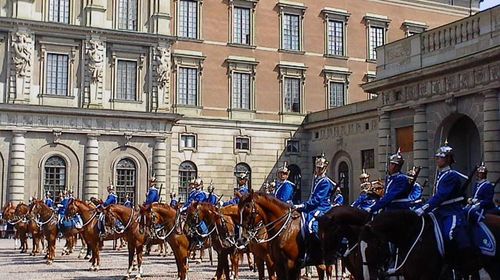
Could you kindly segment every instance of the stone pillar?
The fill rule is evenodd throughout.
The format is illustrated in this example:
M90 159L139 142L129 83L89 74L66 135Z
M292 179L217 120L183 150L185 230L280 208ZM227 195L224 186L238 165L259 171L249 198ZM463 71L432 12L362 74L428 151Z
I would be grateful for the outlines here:
M385 178L386 168L387 156L390 151L391 146L391 142L390 133L391 133L390 126L390 112L381 112L379 116L378 142L378 159L379 157L378 166L378 170L380 174L380 178Z
M25 200L25 136L26 131L13 131L13 136L10 148L9 171L9 181L8 186L7 197L8 201L13 201L20 202Z
M98 138L97 140L98 135L87 135L87 143L85 147L84 180L84 189L83 191L85 201L93 197L98 197L99 193L99 159Z
M500 118L499 97L500 90L496 89L484 93L483 109L484 111L484 129L483 133L484 137L484 161L489 171L488 177L491 181L496 180L500 177ZM497 187L497 195L498 193L498 185Z
M168 189L166 185L167 154L166 137L156 137L155 140L155 144L153 152L153 171L155 174L157 182L157 186L159 187L163 184L161 196L162 197L162 201L166 202L167 193Z
M85 13L85 17L84 22L85 22L85 26L94 27L102 27L106 26L107 19L106 18L106 4L107 6L106 0L94 0L92 1L86 1L88 2L84 8Z
M419 176L419 181L423 182L424 180L429 179L429 162L428 153L427 126L426 109L425 105L419 105L414 108L414 122L413 126L414 134L413 152L414 162L414 166L420 166L421 170Z

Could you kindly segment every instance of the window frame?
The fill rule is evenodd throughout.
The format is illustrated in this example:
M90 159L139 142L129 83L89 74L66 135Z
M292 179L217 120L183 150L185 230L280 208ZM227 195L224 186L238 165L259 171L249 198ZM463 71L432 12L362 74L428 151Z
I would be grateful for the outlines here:
M70 170L69 165L69 161L65 157L58 153L48 155L45 159L43 163L43 175L42 179L43 179L42 187L43 193L50 191L52 195L52 197L57 197L59 193L56 193L55 188L58 187L62 186L63 188L61 191L63 192L68 189L69 175L70 175L68 171ZM45 186L49 186L49 189L51 185L47 184L46 185L47 175L47 168L60 168L61 167L49 166L47 167L47 162L52 158L58 158L62 160L64 164L64 184L62 185L60 184L56 186L56 184L52 185L54 190L47 190ZM57 173L53 173L54 175Z
M71 73L72 75L71 66L72 62L71 61L71 55L67 53L61 52L54 52L50 51L52 52L47 52L45 55L45 60L44 65L45 69L44 74L44 91L43 95L47 96L56 97L71 97ZM48 79L49 69L48 65L49 63L49 57L54 56L64 56L67 58L66 73L66 94L62 95L58 94L49 93L48 87L49 85ZM56 76L57 78L58 80L58 76ZM58 82L56 82L57 86ZM57 75L57 70L56 73Z
M287 62L281 61L278 66L279 70L280 88L280 114L285 115L303 115L305 111L305 88L305 75L307 68L304 64L298 63ZM290 78L295 79L299 79L300 81L299 87L300 107L298 112L290 112L285 110L286 84L286 79Z
M175 85L174 96L175 100L173 103L173 107L196 108L201 108L202 100L202 83L203 67L204 61L206 57L202 53L184 50L175 50L173 54L172 53L174 68L174 73ZM196 105L189 105L179 104L179 78L180 68L192 68L197 69L198 73L197 78L197 96Z
M65 24L70 24L71 22L72 12L73 4L72 6L72 1L69 0L47 0L47 14L46 18L48 22L60 23ZM59 6L59 12L57 15L58 20L52 20L51 17L51 9L50 9L52 1L56 1L60 4L60 2L63 1L67 1L68 3L67 20L65 17L64 19L68 21L62 21L60 20L61 16L60 11L60 5Z
M142 0L123 0L126 1L136 1L136 23L134 27L134 29L128 29L128 24L126 29L120 27L120 18L121 20L120 13L120 1L124 1L122 0L116 0L115 3L116 7L115 12L115 29L125 31L141 31L140 25L141 19L141 11L140 13L141 8ZM129 14L129 12L127 9L127 14ZM128 23L128 19L127 17L127 21Z
M379 15L371 14L366 14L363 19L365 23L366 29L366 61L369 62L375 63L377 59L376 57L376 49L381 46L388 42L388 33L389 25L391 21L388 17ZM383 29L382 36L382 45L374 47L372 53L371 46L371 32L372 28L379 28ZM374 52L375 54L374 58L372 55Z
M180 133L179 136L179 151L187 151L185 150L193 151L197 151L198 145L198 141L197 134L193 133ZM194 139L193 144L194 142L194 147L188 147L182 146L182 141L183 143L182 137L193 137Z
M338 9L330 8L323 8L322 13L324 18L325 32L325 40L324 38L325 43L324 56L327 57L346 59L348 56L347 40L348 32L348 20L351 15L348 11ZM335 54L330 52L330 43L329 39L330 29L330 22L340 22L342 25L342 54Z
M129 59L123 59L121 58L116 60L115 85L116 84L114 96L114 100L121 102L135 102L139 101L139 88L138 84L139 78L139 64L137 60ZM119 80L119 78L118 80L120 62L125 63L135 63L135 94L134 99L131 99L119 98L118 94ZM127 73L127 77L128 79L128 75Z
M130 199L133 203L137 203L138 193L138 180L139 170L137 162L133 158L129 157L123 157L116 161L114 168L114 184L118 198L118 202L121 204L125 201L125 197L127 193L131 194L133 195L129 195ZM133 181L128 180L133 183L132 187L128 185L119 185L119 170L133 170L134 172ZM130 161L134 165L133 169L120 168L118 167L121 161ZM119 190L120 188L124 188L124 191ZM130 176L130 174L125 174L125 176ZM123 196L119 195L124 192ZM131 187L133 191L129 191ZM126 181L126 179L123 180Z
M425 32L429 27L426 23L408 20L404 20L402 24L402 29L403 29L405 33L405 37L407 37Z
M177 73L177 78L176 85L177 83L176 100L176 104L180 106L191 107L195 107L199 106L200 84L200 76L199 69L196 67L184 66L180 66L178 69ZM180 74L183 69L187 69L187 77L186 75L187 80L186 85L189 85L189 79L190 75L189 71L193 70L197 73L195 73L196 78L195 83L196 81L196 86L195 99L194 104L189 104L190 99L188 98L189 96L189 89L190 88L186 87L186 103L181 103L179 102L180 98L180 90L181 74Z
M300 154L301 149L300 146L300 140L296 139L286 139L285 144L285 148L286 154L290 154L288 155L295 154ZM289 147L291 142L293 142L297 143L297 151L289 151L288 147Z
M175 33L177 36L179 40L194 40L196 41L201 40L202 36L202 14L203 10L202 6L203 4L203 0L176 0L176 16ZM181 2L196 2L196 36L194 37L190 37L181 35L180 23L181 21Z
M234 137L234 142L233 140L234 145L234 149L235 153L246 153L250 154L251 152L251 137L249 136L243 135L239 135ZM244 139L248 141L248 149L242 149L241 147L239 148L237 147L238 141L239 139L243 140Z
M375 150L373 149L363 149L365 150L361 150L361 169L371 169L375 168ZM368 152L371 152L372 154L372 160L371 165L364 164L367 159L366 155L364 154Z
M181 162L178 167L178 188L177 190L178 194L179 202L186 202L189 192L189 183L193 178L197 178L198 176L198 168L196 164L192 161L188 160ZM182 165L187 164L192 165L189 167L193 167L193 170L182 169ZM181 176L181 172L185 172L188 173L188 176ZM188 179L184 182L180 180L184 177ZM181 189L183 189L182 193ZM185 186L182 185L185 184ZM194 177L193 175L194 172ZM185 193L184 191L185 188Z
M279 11L279 24L280 46L279 51L285 52L300 53L305 54L304 47L304 22L305 12L307 8L304 4L300 3L284 2L278 2L277 7L278 5ZM298 26L298 48L297 50L285 48L284 25L285 17L286 15L297 16L299 21Z
M229 89L229 101L230 111L246 111L246 112L255 110L255 90L256 68L259 63L254 58L238 57L229 56L226 60L227 65L228 69ZM249 75L249 108L239 108L235 106L234 101L234 73L245 74Z
M350 75L353 73L347 68L338 67L330 66L326 66L323 70L326 94L326 109L336 108L331 106L331 89L332 83L340 83L344 84L344 99L343 97L344 103L342 106L348 105L349 95ZM339 107L341 106L336 106Z

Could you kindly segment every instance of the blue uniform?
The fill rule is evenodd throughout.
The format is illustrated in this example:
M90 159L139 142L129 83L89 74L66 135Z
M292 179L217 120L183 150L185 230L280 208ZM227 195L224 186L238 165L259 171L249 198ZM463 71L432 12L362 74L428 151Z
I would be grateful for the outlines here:
M187 209L191 204L192 203L196 201L197 202L206 202L207 198L206 193L200 190L194 190L190 192L187 202L184 205L183 210Z
M116 194L114 193L109 193L107 198L106 201L103 202L103 206L106 207L113 204L117 204L118 200L118 198Z
M206 197L206 202L207 202L213 205L216 205L219 199L218 200L218 196L212 193L205 193Z
M125 207L132 208L132 202L128 199L126 199L126 200L123 204Z
M423 188L419 183L415 183L408 197L408 198L411 202L415 202L421 200L423 192Z
M178 200L176 198L172 198L174 199L171 199L170 203L170 207L175 208L176 208L178 204Z
M368 209L372 207L378 202L379 198L378 196L371 194L362 193L356 200L357 201L353 202L351 206L355 208L362 209L360 210L368 211Z
M282 201L286 203L293 204L293 198L295 190L295 185L291 182L287 180L283 181L277 181L274 193L275 197Z
M321 216L327 212L333 207L331 204L331 197L336 185L333 181L326 176L317 176L314 180L314 184L311 190L311 194L309 199L304 203L303 208L298 209L302 211L308 213L306 222L308 229L310 233L318 233L318 223L316 219Z
M44 200L44 204L48 206L49 208L53 208L54 206L54 201L49 197L48 197Z
M58 206L58 214L61 216L65 216L66 214L66 210L68 206L70 201L70 197L65 197L60 203Z
M468 177L456 171L446 167L441 170L438 174L436 182L435 193L422 208L426 212L432 211L439 223L443 236L449 241L456 239L458 243L458 248L466 248L471 246L471 243L467 233L467 222L461 204L463 200L461 189L463 183Z
M337 206L344 205L344 198L342 194L338 193L339 194L336 194L333 200L333 206Z
M495 208L495 205L493 200L494 198L494 188L492 183L487 180L481 180L474 185L473 192L474 196L473 197L473 204L479 203L479 207L487 211Z
M409 209L410 205L408 197L411 191L409 184L408 179L404 174L398 172L386 177L385 183L386 185L385 190L385 194L371 209L372 212L376 212L381 209L391 210L404 209Z
M238 204L240 200L239 198L235 196L234 198L224 203L223 206L226 206ZM248 187L245 185L242 186L241 185L238 191L241 195L248 194L249 192Z
M159 195L159 191L155 186L151 186L148 191L147 195L146 200L143 204L148 205L159 202L160 198Z

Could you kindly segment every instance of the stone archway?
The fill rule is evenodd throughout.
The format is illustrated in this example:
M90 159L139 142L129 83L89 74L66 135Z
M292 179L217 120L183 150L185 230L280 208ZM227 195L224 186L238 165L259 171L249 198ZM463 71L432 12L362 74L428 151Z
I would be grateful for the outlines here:
M472 119L465 115L461 115L450 125L447 135L447 139L450 147L454 148L455 160L454 168L466 175L470 174L475 166L479 164L482 160L482 150L479 131Z

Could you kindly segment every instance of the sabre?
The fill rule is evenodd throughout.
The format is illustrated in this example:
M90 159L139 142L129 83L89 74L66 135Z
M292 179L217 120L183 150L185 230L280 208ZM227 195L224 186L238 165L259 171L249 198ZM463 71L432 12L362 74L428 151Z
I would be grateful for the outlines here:
M410 187L413 187L415 184L418 178L419 174L421 170L421 167L419 166L416 171L415 174L410 181Z
M389 158L389 135L390 134L386 135L386 155L385 159L386 161L386 168L385 172L387 176L388 173L389 161L388 156Z
M159 195L160 199L159 197L159 202L160 204L162 200L161 193L163 186L163 182L160 186L159 191Z

